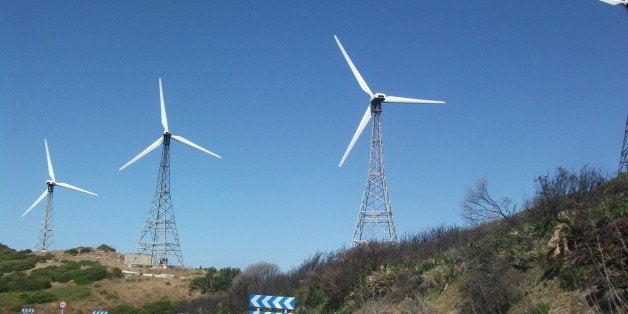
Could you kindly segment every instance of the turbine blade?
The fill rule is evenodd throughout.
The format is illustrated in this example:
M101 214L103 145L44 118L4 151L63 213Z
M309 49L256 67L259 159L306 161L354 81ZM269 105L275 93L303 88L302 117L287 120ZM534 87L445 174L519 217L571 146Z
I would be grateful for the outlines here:
M161 111L161 119L162 125L164 128L164 132L168 132L169 131L166 113L162 85L161 78L159 78L160 99Z
M369 105L366 110L355 133L346 150L339 164L339 168L340 167L342 166L353 147L355 143L364 129L368 123L371 117L371 106Z
M602 2L609 3L607 4L615 5L622 4L622 1L614 0L599 0Z
M20 216L23 217L27 214L39 203L40 203L47 194L48 193L48 189L46 189L28 209Z
M124 169L154 149L161 144L163 140L163 136L160 136L159 138L143 151L136 156L128 162L122 166L119 170L120 171Z
M192 147L206 153L211 155L220 159L222 159L222 157L198 145L180 136L174 135L172 135L171 138L176 140L182 143Z
M374 95L362 77L350 58L339 40L335 34L334 37L343 55L347 62L355 77L363 91L365 92L371 97Z
M384 101L382 102L391 103L403 103L424 104L443 104L446 102L442 101L429 100L419 99L407 98L403 97L391 96L386 96Z
M55 185L60 186L65 188L74 190L88 194L90 194L96 196L98 195L94 193L71 185L66 183L63 183L60 182L55 184Z
M48 169L49 175L52 181L55 181L55 177L53 167L52 165L48 147L46 138L44 141L45 142L45 146L46 152Z

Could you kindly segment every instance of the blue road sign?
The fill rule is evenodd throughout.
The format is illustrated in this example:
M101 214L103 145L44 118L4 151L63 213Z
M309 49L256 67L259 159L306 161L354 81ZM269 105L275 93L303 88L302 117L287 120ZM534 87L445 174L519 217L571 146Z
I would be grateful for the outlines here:
M22 308L21 311L21 313L34 313L37 311L33 308Z
M92 314L108 314L108 311L93 311Z
M283 312L272 312L256 311L249 311L248 314L286 314Z
M294 310L296 301L294 297L274 296L260 295L250 294L250 307L275 309L290 310Z

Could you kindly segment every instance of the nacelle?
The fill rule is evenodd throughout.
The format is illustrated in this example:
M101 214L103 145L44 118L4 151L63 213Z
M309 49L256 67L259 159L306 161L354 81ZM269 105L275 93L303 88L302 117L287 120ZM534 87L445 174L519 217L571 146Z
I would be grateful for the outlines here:
M373 95L373 99L383 100L382 101L386 98L386 95L382 93L376 93Z

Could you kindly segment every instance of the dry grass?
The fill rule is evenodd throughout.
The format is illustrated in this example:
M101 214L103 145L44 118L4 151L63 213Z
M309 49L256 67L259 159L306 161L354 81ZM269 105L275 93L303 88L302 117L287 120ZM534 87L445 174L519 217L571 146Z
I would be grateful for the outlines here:
M164 299L168 299L180 301L186 301L201 296L199 291L189 291L188 286L191 278L203 276L205 271L194 269L181 268L163 269L155 269L124 266L122 254L94 249L92 252L74 255L69 254L62 251L52 251L54 258L50 262L38 264L38 268L56 265L60 265L62 260L78 261L83 260L95 261L107 267L110 272L115 266L123 270L136 272L143 275L126 274L124 278L113 278L95 282L86 286L91 292L91 296L80 300L68 301L69 305L64 313L90 313L95 310L105 310L121 304L139 307ZM53 313L58 312L57 302L53 303L37 305L38 312L47 313ZM143 274L165 274L174 275L170 278L149 277ZM53 289L71 286L75 283L53 283Z

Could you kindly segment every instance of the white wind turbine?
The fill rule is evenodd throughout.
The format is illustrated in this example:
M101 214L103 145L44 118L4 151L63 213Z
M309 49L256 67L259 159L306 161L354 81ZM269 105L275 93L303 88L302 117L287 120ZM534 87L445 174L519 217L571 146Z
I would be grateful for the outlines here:
M218 155L180 136L171 134L168 127L168 123L167 119L162 86L161 78L159 78L160 99L161 111L161 122L164 129L163 134L154 142L132 159L121 167L120 166L119 171L123 170L130 165L159 146L160 144L169 145L170 139L171 138L182 143L187 145L218 158L223 158Z
M53 204L53 195L54 187L58 186L77 191L97 196L97 194L63 182L56 182L55 176L46 139L44 139L48 169L50 179L44 182L47 186L47 188L37 199L21 216L22 218L27 214L47 196L47 202L44 215L44 220L38 241L35 246L36 250L47 251L53 242L52 218Z
M370 103L367 108L340 162L338 167L342 166L353 147L355 143L366 126L371 119L372 116L378 115L381 111L381 103L400 103L423 104L444 104L445 102L441 101L418 99L401 97L386 95L382 93L373 93L370 89L365 81L360 74L340 42L336 35L333 35L342 53L360 86L365 93L371 98ZM377 106L378 112L374 111Z
M180 136L171 134L168 127L166 112L161 79L159 79L160 100L161 112L161 122L164 129L163 133L158 139L119 169L121 171L136 161L156 148L161 144L163 148L156 189L148 216L138 244L137 254L132 263L135 263L138 257L143 254L151 256L151 263L155 266L168 266L168 256L174 256L180 266L183 266L179 239L175 221L170 192L170 140L172 139L220 159L221 157L214 153Z
M382 110L381 103L390 103L429 104L443 104L443 101L427 100L392 96L381 93L373 93L351 60L338 38L334 35L335 40L362 90L370 97L370 102L338 166L342 166L357 140L370 120L373 119L370 153L369 172L352 242L359 244L371 240L379 240L383 234L384 241L396 242L396 235L384 172L382 134L380 116Z

